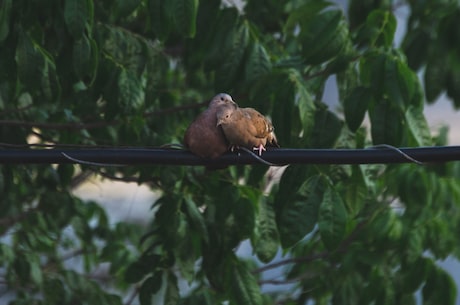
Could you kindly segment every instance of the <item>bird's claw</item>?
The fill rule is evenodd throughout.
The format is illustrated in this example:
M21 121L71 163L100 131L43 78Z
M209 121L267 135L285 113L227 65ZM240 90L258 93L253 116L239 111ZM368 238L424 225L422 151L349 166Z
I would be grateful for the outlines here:
M254 151L258 151L258 155L260 156L262 155L262 151L266 151L266 149L261 143L258 147L254 147L253 149Z

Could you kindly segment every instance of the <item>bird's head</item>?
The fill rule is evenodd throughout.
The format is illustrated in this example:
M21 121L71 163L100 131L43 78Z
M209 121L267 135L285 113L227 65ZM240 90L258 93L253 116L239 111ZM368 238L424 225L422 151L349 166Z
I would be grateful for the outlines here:
M223 106L225 107L220 107L216 113L217 122L216 126L224 125L228 123L229 122L233 112L236 108L232 107L227 107Z
M209 105L209 107L215 107L223 105L230 105L236 107L237 107L237 104L235 103L230 95L225 93L219 93L212 99Z

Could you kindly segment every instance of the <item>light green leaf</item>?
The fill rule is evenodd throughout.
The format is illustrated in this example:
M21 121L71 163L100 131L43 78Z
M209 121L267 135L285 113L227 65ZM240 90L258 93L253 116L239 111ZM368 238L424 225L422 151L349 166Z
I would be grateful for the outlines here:
M298 71L294 69L289 69L289 77L292 83L294 84L296 92L296 103L299 110L299 113L303 128L303 132L305 136L311 135L310 134L313 126L315 122L315 118L316 108L313 97L307 88L305 83L302 77Z
M134 110L139 110L143 106L144 102L144 92L142 88L142 85L135 75L126 69L122 69L119 75L118 80L118 85L120 94L119 97L119 101L126 111L130 112Z
M323 199L319 208L319 218L318 222L319 230L323 242L328 249L335 249L339 244L345 234L347 218L347 213L343 202L340 196L333 188L328 186L324 194Z
M415 140L418 146L431 146L433 143L430 130L428 124L422 110L413 106L409 106L405 114L406 121L409 128L409 131Z

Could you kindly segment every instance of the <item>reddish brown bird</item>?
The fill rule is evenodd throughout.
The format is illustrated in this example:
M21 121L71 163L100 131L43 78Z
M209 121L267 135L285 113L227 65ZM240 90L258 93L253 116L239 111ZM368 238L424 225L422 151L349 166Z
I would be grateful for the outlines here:
M256 110L252 108L235 108L221 108L216 112L217 120L217 126L222 126L225 135L232 148L235 146L241 146L258 151L259 156L266 150L265 146L270 146L279 147L276 137L274 133L274 128L271 121Z
M230 95L221 92L212 99L207 109L198 116L190 125L187 129L184 136L184 145L193 153L201 157L208 158L216 158L224 153L228 150L229 144L223 132L221 127L217 125L217 117L216 115L219 110L226 109L230 111L237 109L238 105L235 103Z

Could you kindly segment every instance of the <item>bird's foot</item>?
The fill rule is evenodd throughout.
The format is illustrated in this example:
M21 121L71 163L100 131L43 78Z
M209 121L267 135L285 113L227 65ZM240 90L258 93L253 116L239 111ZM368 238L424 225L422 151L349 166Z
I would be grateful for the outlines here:
M230 151L233 152L234 152L234 151L239 149L239 146L237 145L230 145L229 148Z
M266 151L266 149L261 143L258 147L254 147L253 149L254 151L258 151L258 155L260 156L262 155L262 151Z

